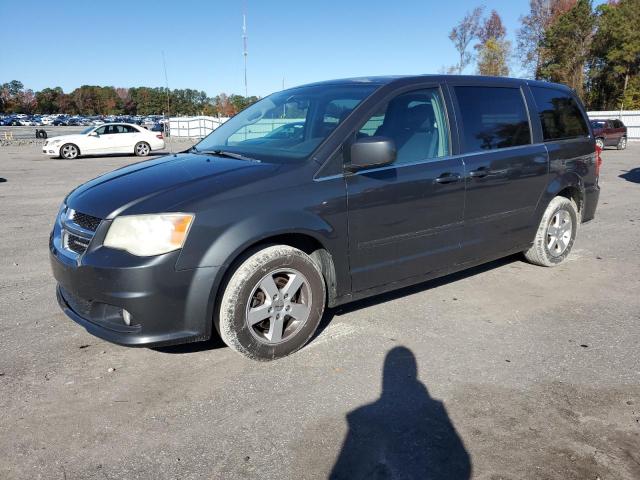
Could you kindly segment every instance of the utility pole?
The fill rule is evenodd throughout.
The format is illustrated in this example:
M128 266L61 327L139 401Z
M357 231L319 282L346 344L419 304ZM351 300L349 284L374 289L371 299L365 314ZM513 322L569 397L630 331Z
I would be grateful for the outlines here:
M243 41L243 46L244 68L244 79L245 97L248 97L247 74L247 58L248 54L247 47L247 38L246 15L246 2L244 2L243 7L243 25L242 29L243 33L242 37Z

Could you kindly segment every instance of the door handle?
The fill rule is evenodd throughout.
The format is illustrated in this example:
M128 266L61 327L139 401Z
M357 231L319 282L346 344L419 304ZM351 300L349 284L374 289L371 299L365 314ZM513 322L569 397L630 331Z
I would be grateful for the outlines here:
M469 172L469 176L473 178L482 178L488 176L491 172L489 168L485 166Z
M452 183L459 182L461 178L461 175L456 173L451 173L447 172L442 174L438 177L434 179L434 183L443 184L447 184Z

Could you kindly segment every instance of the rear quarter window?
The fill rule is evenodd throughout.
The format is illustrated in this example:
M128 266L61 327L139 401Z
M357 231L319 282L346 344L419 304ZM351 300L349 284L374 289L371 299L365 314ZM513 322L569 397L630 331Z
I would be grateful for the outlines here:
M525 104L520 88L502 87L456 86L455 91L461 113L465 151L470 152L504 148L531 144L531 135L529 121Z
M562 140L574 138L585 137L589 135L589 130L584 117L575 99L568 93L551 88L539 87L531 87L542 127L544 141Z

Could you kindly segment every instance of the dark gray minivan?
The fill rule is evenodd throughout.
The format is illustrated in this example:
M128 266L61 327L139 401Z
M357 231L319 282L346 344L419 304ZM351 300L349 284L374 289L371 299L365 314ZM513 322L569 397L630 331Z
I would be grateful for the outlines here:
M251 358L269 361L300 349L314 333L326 308L437 277L521 251L530 262L545 266L556 266L569 255L580 224L593 218L598 200L600 158L583 107L573 91L562 85L507 78L439 76L381 77L328 81L282 91L265 98L235 116L188 151L130 165L80 185L64 199L50 237L50 251L59 304L67 315L98 337L126 346L154 346L206 340L215 330L231 348Z

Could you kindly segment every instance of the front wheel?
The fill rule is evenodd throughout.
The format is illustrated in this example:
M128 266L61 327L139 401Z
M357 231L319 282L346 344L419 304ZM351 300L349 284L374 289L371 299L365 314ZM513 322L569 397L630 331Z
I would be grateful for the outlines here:
M621 137L617 145L617 149L619 150L623 150L626 149L627 145L627 138L625 137Z
M275 245L258 250L243 261L229 279L222 297L215 323L222 340L232 349L249 358L261 361L269 361L291 354L304 346L316 330L324 311L326 291L323 277L314 261L301 250L285 245Z
M135 146L134 151L136 156L140 156L141 157L149 155L151 149L149 144L145 142L138 142Z
M75 159L79 155L79 151L77 146L73 144L64 144L60 149L60 157L66 159Z
M531 263L542 266L552 267L564 261L568 256L575 240L579 224L579 215L577 207L574 201L565 197L557 196L550 202L542 218L532 246L524 253L527 260Z

